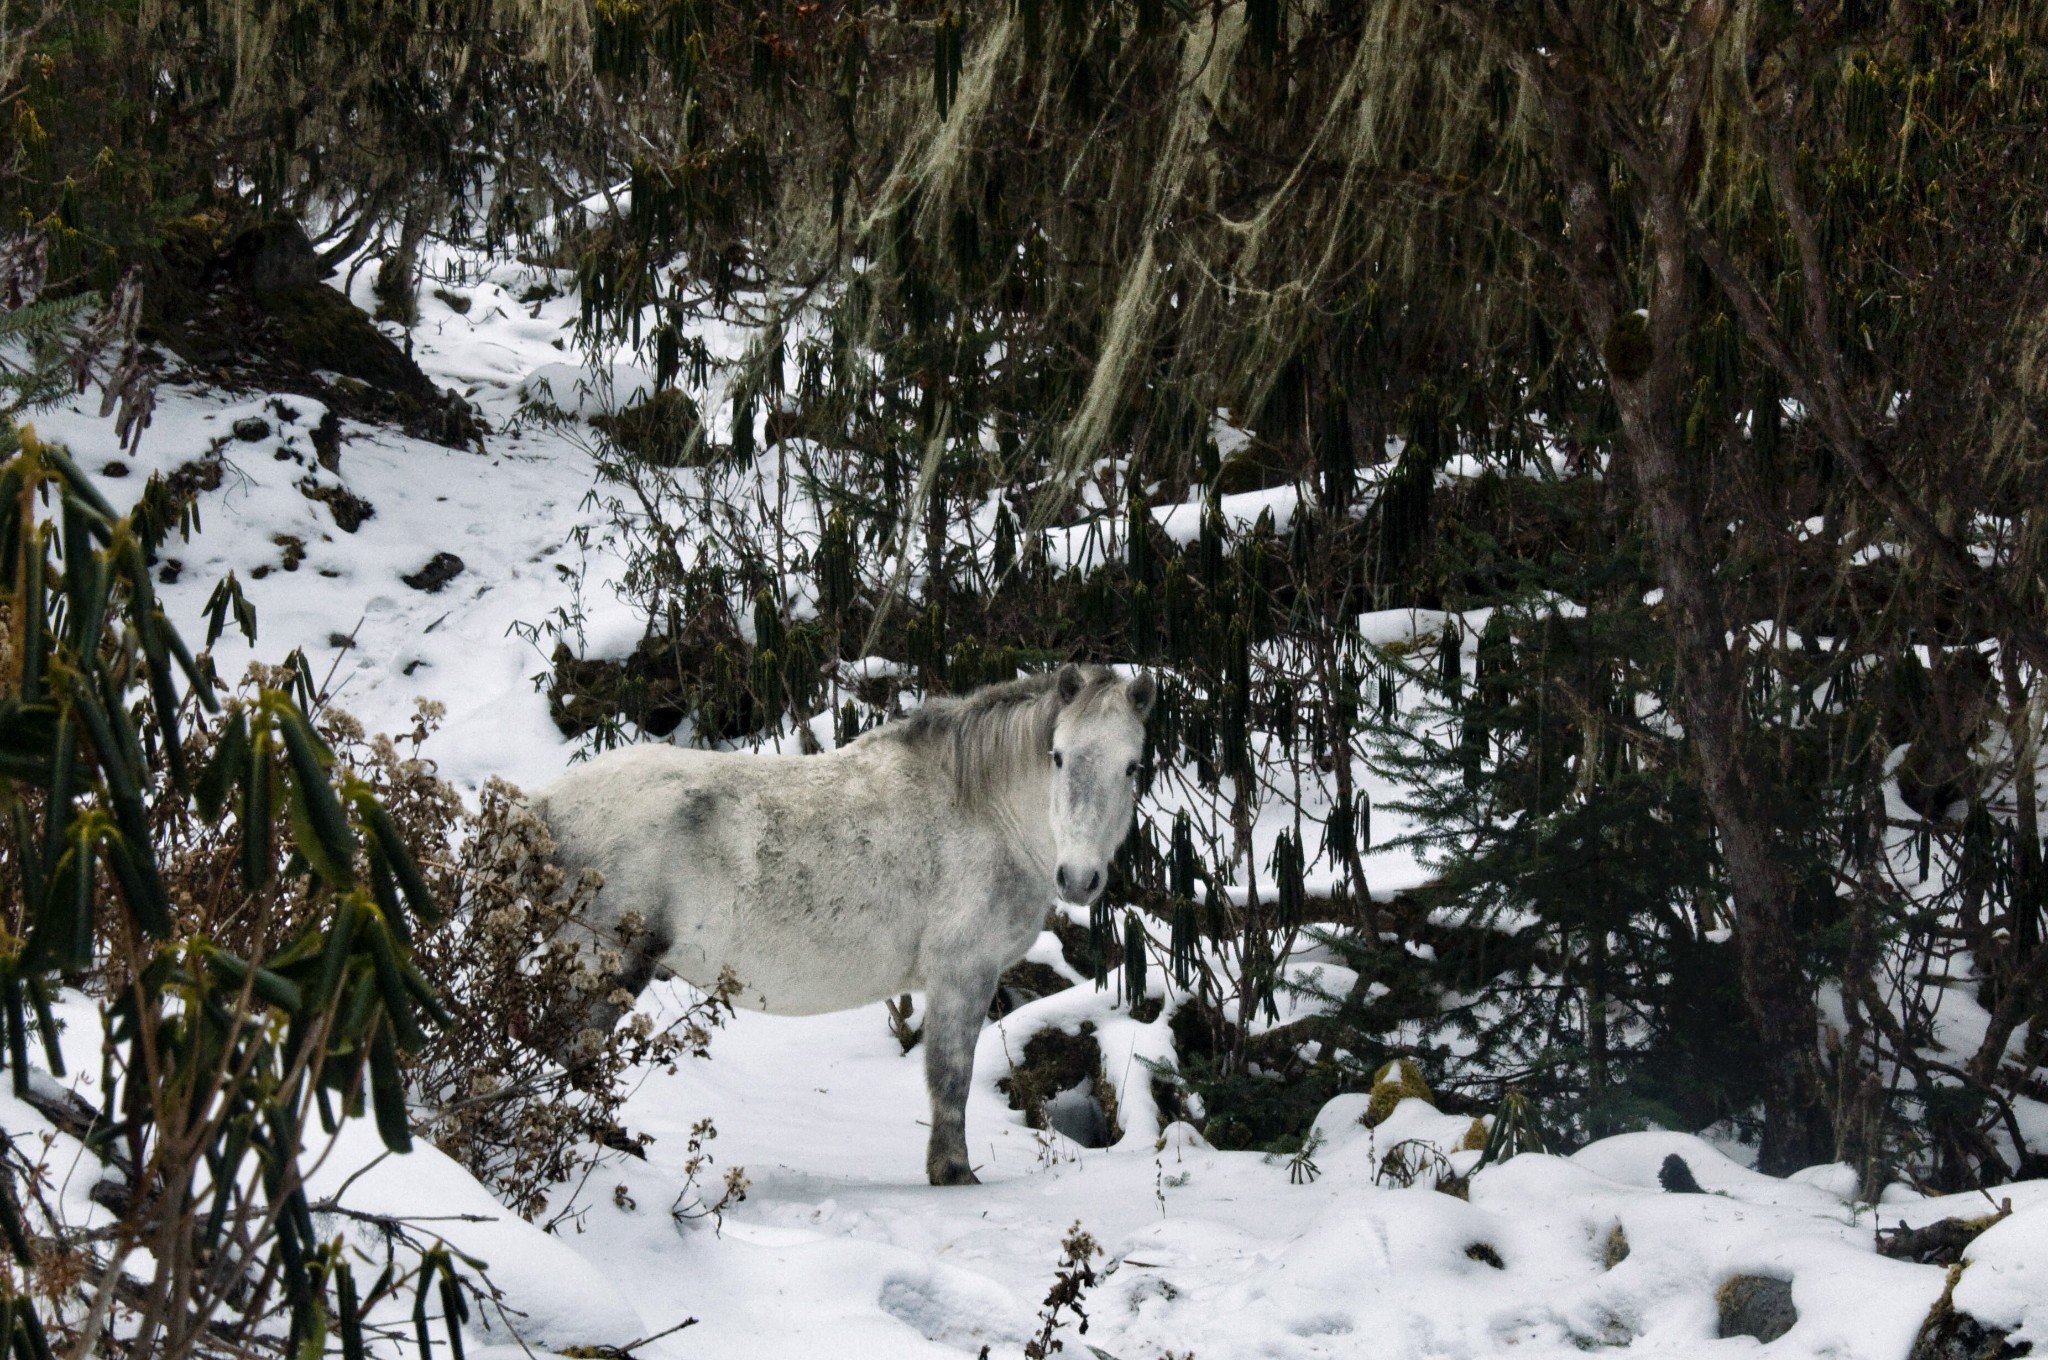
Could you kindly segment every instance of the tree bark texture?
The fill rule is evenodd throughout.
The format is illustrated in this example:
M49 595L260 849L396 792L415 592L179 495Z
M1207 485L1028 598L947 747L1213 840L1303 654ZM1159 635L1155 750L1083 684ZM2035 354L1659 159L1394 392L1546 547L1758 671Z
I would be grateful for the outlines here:
M1799 957L1792 913L1796 887L1776 843L1768 766L1745 732L1739 655L1732 644L1693 468L1685 453L1680 413L1687 376L1682 344L1693 322L1687 284L1688 236L1684 189L1697 173L1694 150L1711 30L1725 15L1725 5L1708 0L1691 11L1652 145L1621 135L1599 112L1600 93L1581 86L1567 68L1538 63L1570 244L1566 264L1586 332L1599 346L1620 419L1622 449L1646 518L1675 647L1679 711L1698 755L1703 793L1716 828L1732 894L1744 1002L1765 1058L1762 1170L1782 1174L1829 1155L1832 1146L1817 1055L1817 1010ZM1633 307L1631 285L1612 245L1619 234L1606 153L1625 161L1648 212L1653 255L1646 318Z
M1639 380L1612 382L1623 430L1655 551L1677 658L1681 713L1699 759L1703 793L1713 816L1733 898L1735 939L1746 1006L1766 1056L1764 1136L1759 1168L1776 1174L1799 1168L1821 1155L1828 1142L1814 1053L1818 1023L1810 988L1799 961L1792 918L1794 887L1774 843L1767 767L1745 738L1739 674L1698 511L1681 456L1674 384L1659 383L1654 371Z

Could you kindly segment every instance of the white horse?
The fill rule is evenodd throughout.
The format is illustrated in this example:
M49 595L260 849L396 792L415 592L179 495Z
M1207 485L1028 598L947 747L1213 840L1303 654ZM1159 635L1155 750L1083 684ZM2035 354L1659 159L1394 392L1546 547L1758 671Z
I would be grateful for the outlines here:
M926 1169L932 1184L974 1183L963 1124L976 1038L1000 976L1037 938L1053 896L1088 905L1104 891L1110 859L1131 826L1145 719L1157 693L1151 675L1121 681L1106 669L1069 664L1053 673L984 688L960 699L936 699L831 754L766 758L645 743L600 755L535 796L532 805L551 827L565 867L598 869L605 882L585 923L598 940L616 941L626 912L645 920L615 980L635 995L660 968L708 988L728 966L744 986L737 1003L783 1015L847 1009L920 988L926 993L926 1074L932 1114ZM608 1005L599 1021L615 1022L619 1009Z

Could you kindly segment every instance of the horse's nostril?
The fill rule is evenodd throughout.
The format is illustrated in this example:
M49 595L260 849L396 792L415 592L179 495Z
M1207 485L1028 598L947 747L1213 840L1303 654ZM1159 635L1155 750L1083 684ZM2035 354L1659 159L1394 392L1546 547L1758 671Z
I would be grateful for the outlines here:
M1067 872L1064 866L1059 866L1056 870L1056 884L1063 892L1067 886Z
M1100 871L1091 872L1087 885L1086 891L1090 894L1095 893L1101 887L1103 877Z

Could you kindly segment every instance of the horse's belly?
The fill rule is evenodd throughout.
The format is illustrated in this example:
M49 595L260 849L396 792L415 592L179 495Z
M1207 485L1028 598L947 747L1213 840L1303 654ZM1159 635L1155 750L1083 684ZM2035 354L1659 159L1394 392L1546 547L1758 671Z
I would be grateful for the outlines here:
M678 939L665 960L674 971L700 988L710 990L726 970L737 980L738 990L731 998L736 1006L775 1014L812 1015L859 1007L915 988L914 959L906 950L902 957L872 948L825 951L804 958L751 948L740 942Z
M675 971L701 988L715 986L722 971L729 970L740 985L734 1004L777 1014L804 1015L854 1008L915 988L921 905L904 899L893 903L852 901L823 896L806 901L778 894L741 894L729 903L678 901L669 915L671 942L666 961Z

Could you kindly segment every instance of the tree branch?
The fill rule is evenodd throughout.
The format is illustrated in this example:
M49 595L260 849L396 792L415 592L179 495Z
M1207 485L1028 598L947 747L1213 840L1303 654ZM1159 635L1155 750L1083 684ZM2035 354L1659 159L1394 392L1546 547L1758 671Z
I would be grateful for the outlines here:
M1792 146L1783 134L1772 137L1768 170L1774 193L1795 241L1807 303L1803 338L1808 357L1802 362L1788 336L1759 293L1716 242L1695 222L1688 222L1688 241L1729 301L1748 338L1787 381L1796 399L1815 417L1829 444L1873 499L1889 513L1911 544L1956 584L1980 599L2033 667L2048 672L2048 633L1994 574L1977 562L1962 543L1944 531L1899 481L1881 453L1854 420L1833 338L1827 275L1814 221L1797 188ZM1798 86L1788 80L1778 123L1783 124L1797 98Z

